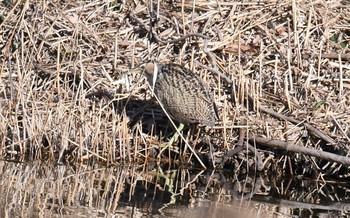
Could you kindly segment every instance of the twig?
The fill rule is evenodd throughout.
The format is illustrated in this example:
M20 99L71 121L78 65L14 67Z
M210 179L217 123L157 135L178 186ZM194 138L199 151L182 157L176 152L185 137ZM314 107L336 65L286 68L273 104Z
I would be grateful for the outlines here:
M228 83L228 84L232 84L234 82L224 74L221 72L216 68L212 68L207 66L200 63L199 61L195 60L196 64L205 69L215 74L221 78L225 80L224 81Z
M239 139L237 145L234 149L229 150L223 157L222 161L219 166L222 167L231 157L244 150L244 145L245 131L244 129L240 129ZM253 153L256 159L256 166L258 171L261 171L263 167L263 163L258 151L257 150L256 148L251 145L247 142L246 145L248 149L249 150Z
M209 40L205 39L204 48L203 50L206 55L208 56L209 60L210 61L213 68L219 72L220 72L217 67L216 64L216 62L210 51L209 51L207 47L208 41Z
M288 142L266 138L260 137L252 137L252 138L248 140L252 143L255 143L273 148L275 148L294 152L308 155L313 156L318 158L335 162L350 166L350 158L345 156L339 155L332 153L314 149L309 148L296 145Z
M255 202L266 203L270 205L275 205L281 208L287 208L292 209L294 208L300 210L305 209L309 210L332 211L348 211L350 210L350 206L348 202L342 202L338 201L334 202L319 202L311 203L303 202L295 200L289 200L276 198L272 198L271 196L258 195L254 195L251 200Z
M343 60L350 61L350 54L321 54L321 58L337 59L339 58L340 55L340 59Z
M187 34L179 38L171 40L165 41L164 41L157 36L157 35L152 32L153 36L155 37L156 41L162 44L170 44L175 43L186 40L187 38L195 36L193 37L199 37L204 39L207 40L207 37L206 36L202 34L196 33Z
M199 33L195 33L187 34L181 37L176 39L170 40L165 41L161 39L158 35L151 30L151 28L149 28L138 18L132 13L130 13L129 16L131 18L135 21L145 29L149 32L151 33L154 38L156 42L164 45L166 44L170 44L180 42L186 40L187 38L194 37L199 37L204 39L207 40L207 36L204 35Z
M131 18L149 32L151 33L156 42L164 45L168 44L177 43L186 40L187 38L194 37L199 37L203 39L204 39L204 45L203 52L206 54L210 61L212 66L212 70L213 70L217 71L215 73L219 75L227 81L231 80L218 70L215 59L211 53L208 49L208 37L200 33L193 33L187 34L179 38L165 41L160 38L157 34L152 31L152 28L148 28L145 24L132 13L130 13L129 16ZM204 65L199 64L202 66Z
M307 123L303 123L304 126L311 132L325 141L331 144L331 145L335 145L336 143L335 141L320 130ZM298 124L301 123L301 122L293 118L286 116L274 111L274 110L267 108L263 106L260 106L260 110L277 118L284 120L286 120L294 124Z

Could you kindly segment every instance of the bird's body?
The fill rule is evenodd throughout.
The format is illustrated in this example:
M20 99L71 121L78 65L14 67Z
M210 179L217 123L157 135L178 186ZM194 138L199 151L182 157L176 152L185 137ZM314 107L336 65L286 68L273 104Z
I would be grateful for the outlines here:
M180 65L174 64L164 64L148 63L145 67L145 73L149 83L158 99L159 99L165 109L170 115L181 123L185 124L198 123L208 126L214 126L216 120L215 105L212 96L204 85L201 79L194 74L194 73Z

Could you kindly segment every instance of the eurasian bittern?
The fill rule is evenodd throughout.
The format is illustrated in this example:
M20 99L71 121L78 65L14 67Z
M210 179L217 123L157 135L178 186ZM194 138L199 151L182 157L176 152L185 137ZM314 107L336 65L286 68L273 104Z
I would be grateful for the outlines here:
M149 83L152 88L154 93L162 104L164 108L171 116L182 124L199 123L210 127L214 126L217 117L214 102L212 96L200 78L195 75L194 73L180 65L171 63L165 64L158 64L150 62L144 65L144 71Z

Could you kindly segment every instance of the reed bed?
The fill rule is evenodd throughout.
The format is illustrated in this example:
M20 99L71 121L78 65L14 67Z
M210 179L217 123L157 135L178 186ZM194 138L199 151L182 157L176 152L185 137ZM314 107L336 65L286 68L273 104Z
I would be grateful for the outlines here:
M183 133L186 141L200 153L207 154L211 162L238 146L239 132L243 129L245 138L254 141L255 137L263 137L321 151L328 151L345 157L349 150L349 81L350 75L349 60L349 1L271 1L265 0L249 2L195 1L66 1L4 1L0 3L0 45L1 51L0 104L1 110L0 135L1 155L3 159L26 161L39 159L54 162L84 163L90 161L110 166L133 163L142 168L149 167L150 163L157 162L173 165L198 161L182 140L159 155L163 146L174 132L174 128L151 95L148 85L143 75L134 73L129 70L147 61L170 62L181 64L192 70L203 79L213 94L218 108L220 121L216 127L210 129L196 126L188 127ZM271 170L279 175L290 174L318 175L348 173L348 167L340 165L328 167L328 160L319 160L299 152L280 152L262 145L251 143L256 147L264 169ZM277 118L261 108L268 108L297 121L293 122ZM306 127L305 122L323 133L323 137ZM247 158L239 158L234 170L242 170L239 163Z

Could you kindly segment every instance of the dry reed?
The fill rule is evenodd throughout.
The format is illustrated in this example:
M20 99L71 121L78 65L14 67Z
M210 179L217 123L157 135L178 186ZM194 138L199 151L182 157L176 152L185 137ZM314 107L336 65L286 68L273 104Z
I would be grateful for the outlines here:
M208 144L215 146L212 155L220 155L236 146L239 129L247 129L247 137L262 136L298 145L347 155L349 148L349 58L336 55L349 53L349 7L340 1L252 1L252 3L211 1L179 2L175 1L146 3L142 1L67 1L18 1L11 4L6 1L1 3L0 20L1 76L0 80L1 134L1 156L6 159L26 160L41 159L52 161L75 161L82 162L93 159L108 165L133 163L146 164L153 160L160 148L174 131L159 107L151 97L144 77L128 71L146 61L175 62L194 70L206 83L214 95L222 123L210 130L191 128L184 132L184 137L200 151L208 153ZM276 160L283 167L287 161L292 169L296 163L315 163L313 158L297 154L276 154ZM192 155L183 145L164 153L160 161L169 156L167 160L171 165L183 157L190 162ZM261 111L263 106L300 121L295 123L277 119ZM322 138L305 127L303 123L312 125L336 142L336 146L329 146ZM263 160L269 159L269 152L260 152ZM230 79L231 85L224 81L223 76ZM272 165L266 162L264 168L269 169ZM209 143L204 140L205 135L209 135ZM198 37L198 33L207 38Z

